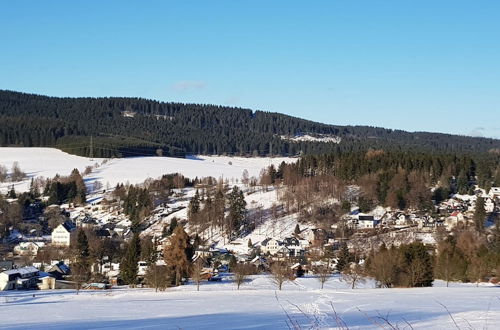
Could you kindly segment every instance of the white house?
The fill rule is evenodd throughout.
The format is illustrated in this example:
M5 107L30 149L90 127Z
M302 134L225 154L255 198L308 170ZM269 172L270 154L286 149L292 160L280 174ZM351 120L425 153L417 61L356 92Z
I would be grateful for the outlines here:
M273 238L267 238L261 242L261 252L265 254L268 253L272 255L276 254L283 244L277 240Z
M454 212L450 214L450 216L446 218L445 224L447 228L453 228L457 226L459 222L464 222L465 218L462 212L456 211L454 211Z
M72 237L74 236L76 227L72 223L68 221L62 224L61 224L54 229L51 235L52 239L52 244L58 246L64 246L69 247L71 243Z
M487 198L485 201L484 207L486 212L489 213L493 212L495 208L495 204L491 198Z
M39 270L34 267L30 266L17 269L13 269L5 271L0 274L0 291L19 289L25 289L36 288L39 275Z
M283 245L289 250L290 256L299 256L304 255L305 251L303 247L301 246L300 241L300 240L294 237L288 237L283 240Z
M43 242L22 242L15 246L13 250L15 254L22 255L27 255L36 256L38 252L39 249L44 247L45 243Z
M138 271L137 275L140 276L145 276L146 272L148 268L148 265L146 261L139 261L138 264Z
M489 196L493 199L497 198L495 197L500 197L500 187L492 187L489 192Z
M396 219L395 221L395 225L398 226L404 226L408 225L408 220L405 214L399 214Z
M358 217L357 228L360 229L372 229L378 226L380 222L380 220L375 220L373 216L367 215L359 215Z

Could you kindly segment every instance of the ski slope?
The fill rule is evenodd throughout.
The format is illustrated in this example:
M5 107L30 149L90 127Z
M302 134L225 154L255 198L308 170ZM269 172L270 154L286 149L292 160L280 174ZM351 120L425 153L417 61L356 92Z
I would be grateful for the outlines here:
M69 174L75 167L82 173L86 166L100 165L84 180L90 186L96 181L100 181L104 187L108 184L112 187L119 183L139 184L150 178L158 178L165 174L179 173L191 179L211 176L217 178L222 178L232 180L241 179L243 171L247 170L250 176L258 177L262 169L272 164L277 166L282 162L295 162L295 158L253 158L218 156L192 156L184 159L167 157L142 157L110 159L103 165L104 159L96 158L92 160L86 158L68 154L57 149L47 148L0 148L0 164L10 169L16 160L21 168L27 175L28 179L22 182L14 183L15 190L19 192L28 190L31 178L38 177L52 178L57 174L64 176ZM0 187L4 193L13 183L2 183Z
M285 284L282 291L277 291L267 275L254 276L238 290L229 278L219 283L203 282L198 293L195 285L191 284L156 293L150 289L137 289L117 288L109 292L83 291L78 295L72 290L0 292L0 329L200 329L334 329L341 320L351 329L497 329L500 322L500 301L498 288L491 286L476 286L457 283L448 288L438 281L433 288L391 289L373 289L373 283L369 281L356 289L351 289L337 277L326 283L322 291L316 278L301 278Z

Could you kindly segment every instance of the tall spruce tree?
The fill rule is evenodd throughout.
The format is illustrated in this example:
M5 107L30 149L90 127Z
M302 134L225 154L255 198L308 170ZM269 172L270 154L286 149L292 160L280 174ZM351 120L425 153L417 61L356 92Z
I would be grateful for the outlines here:
M473 217L476 230L481 232L484 228L484 224L486 217L485 205L485 201L483 197L478 197L476 201L475 212Z
M229 213L227 219L228 226L227 227L227 233L230 239L234 239L236 237L240 234L240 229L244 222L246 214L246 202L244 198L243 192L235 185L228 197L229 203Z
M134 286L138 283L138 279L137 275L138 271L138 265L140 253L140 241L139 234L140 233L136 232L128 244L123 258L120 267L122 280L127 284Z
M197 189L193 198L190 200L188 208L188 216L190 220L194 220L192 219L199 213L200 209L200 198L198 189Z

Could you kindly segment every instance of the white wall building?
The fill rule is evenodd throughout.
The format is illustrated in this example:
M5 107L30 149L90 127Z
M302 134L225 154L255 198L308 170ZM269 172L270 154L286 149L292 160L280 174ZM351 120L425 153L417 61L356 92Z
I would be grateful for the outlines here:
M53 245L70 247L71 242L73 235L74 237L76 227L69 222L65 222L64 224L61 224L54 229L51 235L52 239L52 243Z
M281 247L283 245L279 241L273 238L267 238L261 242L261 252L265 254L268 253L272 255L276 254Z
M27 289L36 287L38 279L39 274L39 270L34 267L30 266L17 269L13 269L0 273L0 291L19 289Z

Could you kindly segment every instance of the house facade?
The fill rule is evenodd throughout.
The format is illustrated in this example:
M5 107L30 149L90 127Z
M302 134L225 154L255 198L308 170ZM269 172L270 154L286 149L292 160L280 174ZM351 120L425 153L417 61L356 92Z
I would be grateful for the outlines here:
M60 246L69 247L71 243L72 237L74 236L76 227L71 223L70 222L66 222L63 224L61 224L54 229L51 235L52 239L52 244L58 246Z
M265 254L269 253L269 254L273 255L276 254L281 247L283 245L279 241L273 238L267 238L261 242L261 252Z
M358 216L357 227L359 229L372 229L378 226L380 222L380 220L375 220L373 216L369 215L360 215Z
M39 270L34 267L30 266L21 268L8 270L0 273L0 291L12 290L19 289L26 289L37 288L37 283L39 275Z

